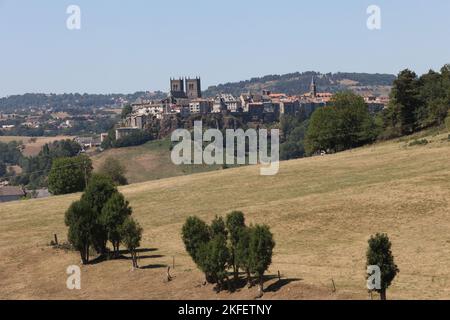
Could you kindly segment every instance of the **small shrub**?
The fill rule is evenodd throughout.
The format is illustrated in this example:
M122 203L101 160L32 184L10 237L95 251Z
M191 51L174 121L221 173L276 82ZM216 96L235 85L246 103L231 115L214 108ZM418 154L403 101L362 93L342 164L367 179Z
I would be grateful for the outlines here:
M421 146L429 144L429 141L426 139L422 139L420 140L414 140L413 142L409 143L409 145L410 147L415 146Z

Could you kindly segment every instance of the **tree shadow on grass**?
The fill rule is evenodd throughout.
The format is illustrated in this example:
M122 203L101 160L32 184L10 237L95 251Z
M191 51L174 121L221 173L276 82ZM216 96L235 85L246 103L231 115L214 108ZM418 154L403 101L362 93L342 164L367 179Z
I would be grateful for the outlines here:
M271 284L264 289L265 292L276 292L278 291L285 286L293 282L303 281L302 280L304 279L296 278L292 278L290 279L283 279L279 280L276 282ZM277 278L279 277L275 277L273 278Z
M296 278L284 278L286 279L281 278L281 281L277 275L267 275L263 277L266 284L269 281L277 279L277 281L267 286L264 290L264 292L276 292L285 286L293 282L301 281L304 279ZM230 291L233 292L240 291L248 286L247 278L246 274L241 272L237 281L235 281L233 275L229 273L230 286L231 284ZM255 287L258 286L258 281L256 277L252 276L251 279L251 287Z
M154 252L160 250L157 248L142 248L140 249L136 249L136 251L138 254L141 253L145 253ZM129 254L130 252L127 250L119 250L119 255Z
M107 261L120 260L129 260L133 259L129 256L125 256L130 254L131 253L127 250L120 250L118 256L115 256L113 252L110 252L106 254L100 255L93 259L89 262L89 265L94 265L102 263ZM145 253L154 252L158 250L159 249L153 248L143 248L141 249L137 249L136 251L138 255L138 259L140 260L151 259L163 258L165 256L163 255L144 255L140 256L140 254Z
M141 266L138 268L144 270L149 269L160 269L167 268L167 265L159 264L151 264L149 265L145 266Z

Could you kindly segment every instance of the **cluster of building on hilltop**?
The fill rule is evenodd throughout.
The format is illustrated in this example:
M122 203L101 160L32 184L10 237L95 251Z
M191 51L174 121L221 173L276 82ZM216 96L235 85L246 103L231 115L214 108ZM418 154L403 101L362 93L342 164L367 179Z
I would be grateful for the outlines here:
M136 130L143 130L149 121L175 115L187 118L192 115L199 114L238 114L245 115L252 121L265 121L269 122L278 120L283 115L293 115L301 113L308 117L317 109L328 104L333 97L332 93L318 91L315 80L313 77L308 94L291 96L281 93L273 93L265 89L260 93L252 93L242 94L238 97L225 93L220 94L213 98L202 98L201 78L187 79L170 79L170 92L167 98L162 100L145 101L141 99L132 104L133 111L123 122L121 128L116 129L116 138L120 138L129 134ZM370 111L375 112L382 110L388 103L388 98L372 97L364 97Z

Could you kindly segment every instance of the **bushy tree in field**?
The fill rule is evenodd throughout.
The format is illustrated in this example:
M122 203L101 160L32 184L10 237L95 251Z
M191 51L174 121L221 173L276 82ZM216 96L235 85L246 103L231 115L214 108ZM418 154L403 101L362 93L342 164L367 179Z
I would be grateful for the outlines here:
M58 195L74 193L83 191L90 176L92 171L92 161L86 155L83 155L71 158L60 158L55 160L50 171L48 179L49 190L53 195Z
M328 151L337 152L360 146L372 141L376 138L376 129L374 120L363 98L351 92L342 92L336 94L332 99L329 106L317 109L313 114L309 123L308 129L306 134L305 147L308 154L313 154L322 151Z
M199 258L199 266L201 270L205 273L206 277L210 283L216 283L219 291L223 289L225 281L228 277L227 276L227 263L229 260L229 254L226 237L222 234L216 234L209 242L205 243L200 246L198 254Z
M262 296L264 291L263 284L264 286L264 274L269 267L272 261L273 248L275 247L275 242L268 226L263 226L257 225L250 228L249 249L249 255L248 257L249 261L250 271L255 274L258 279L259 288L260 296Z
M121 239L120 229L123 224L128 217L132 215L132 210L130 206L128 201L126 201L123 195L117 192L112 195L103 208L101 213L100 220L101 225L105 227L107 233L108 239L113 246L113 250L116 257L118 256Z
M396 276L399 272L399 269L395 263L393 255L391 249L392 245L389 238L386 234L377 234L374 236L372 236L368 242L369 246L367 253L367 266L379 266L381 273L381 290L375 290L379 293L382 300L386 300L386 292L389 287Z
M200 260L198 255L200 247L210 241L210 231L208 226L205 222L200 219L196 217L189 217L184 225L182 229L182 237L186 250L196 264L199 265Z
M237 268L240 268L245 271L247 280L247 284L250 288L252 284L251 281L251 276L250 253L250 233L251 229L247 227L243 227L245 228L240 229L239 234L238 241L236 245L235 254L235 263Z
M120 228L120 234L121 240L124 245L129 251L131 255L132 259L133 268L139 268L137 260L137 249L139 248L142 237L143 230L139 224L134 220L130 217L127 217L123 223Z
M65 223L69 228L68 235L68 239L74 248L80 252L81 259L83 264L89 264L89 252L92 241L92 236L96 227L96 217L95 213L87 203L83 201L77 201L72 204L65 214Z
M106 246L108 239L108 235L106 227L100 220L100 218L103 208L113 195L119 192L109 177L96 174L94 174L90 180L86 189L81 198L81 200L87 203L92 209L96 215L97 219L97 223L93 237L93 244L98 253L105 254L106 252Z
M210 228L210 238L213 238L220 235L227 239L228 235L228 233L224 219L221 217L216 216L216 217L212 222Z
M230 258L231 264L233 268L234 280L238 280L239 271L239 267L236 261L236 254L237 248L240 238L242 231L245 227L245 218L243 212L235 211L231 213L226 217L226 226L229 234L230 246Z
M99 173L103 175L108 176L115 184L119 186L125 185L129 184L125 176L126 170L122 163L117 159L110 157L108 157L102 165L99 170Z

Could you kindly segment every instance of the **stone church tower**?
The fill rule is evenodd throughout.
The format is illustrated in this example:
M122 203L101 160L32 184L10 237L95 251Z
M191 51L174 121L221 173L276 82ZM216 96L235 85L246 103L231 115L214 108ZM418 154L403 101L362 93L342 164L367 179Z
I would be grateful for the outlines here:
M201 80L200 78L190 79L192 78L188 78L185 80L186 86L186 94L189 99L197 99L202 97L201 88Z
M310 94L311 98L316 98L317 96L317 87L314 76L313 75L311 84L310 89Z

